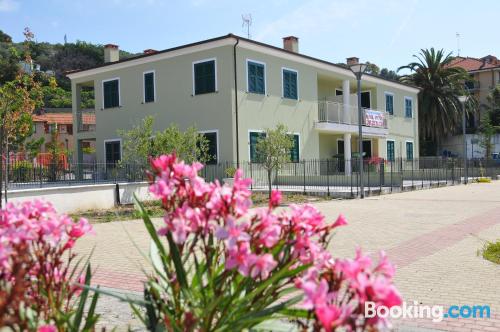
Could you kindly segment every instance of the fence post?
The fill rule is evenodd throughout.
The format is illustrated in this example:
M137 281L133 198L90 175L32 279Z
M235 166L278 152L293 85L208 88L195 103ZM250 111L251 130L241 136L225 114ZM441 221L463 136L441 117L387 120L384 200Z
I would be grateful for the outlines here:
M330 195L330 191L329 184L330 184L329 177L329 161L331 160L327 159L326 162L326 169L327 185L327 194L328 198ZM321 164L321 161L320 162ZM320 166L321 168L321 165Z
M253 190L254 179L253 178L252 163L253 162L249 161L250 174L250 178L252 179L251 183L250 187L251 185L251 190Z
M416 189L414 187L414 161L413 159L411 160L412 168L411 172L412 176L412 190Z
M385 169L384 164L384 159L381 159L379 165L380 181L379 179L380 190L379 195L383 194L382 193L382 188L384 180L384 173Z
M389 160L391 166L390 167L390 176L391 186L390 191L392 194L393 190L393 160Z
M305 196L306 193L306 161L304 158L303 163L303 192Z
M401 182L401 192L405 191L404 190L404 178L403 159L404 158L400 157L400 166Z

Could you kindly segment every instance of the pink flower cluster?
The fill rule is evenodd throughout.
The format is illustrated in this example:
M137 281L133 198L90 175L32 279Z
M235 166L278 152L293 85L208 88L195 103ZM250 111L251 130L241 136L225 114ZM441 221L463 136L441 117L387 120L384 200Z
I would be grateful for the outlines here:
M91 226L84 218L75 223L68 215L58 215L51 203L39 200L27 201L18 204L12 203L8 203L6 207L0 211L0 275L4 278L8 278L12 272L13 256L17 255L16 247L24 243L34 251L35 246L39 248L45 247L59 250L61 254L64 251L73 247L76 240L85 234L93 231ZM35 265L31 273L36 275L39 266Z
M305 297L304 308L313 310L326 332L334 330L339 327L349 331L365 330L369 327L385 326L389 323L382 318L376 317L364 319L364 306L366 301L375 302L375 307L384 306L389 308L401 304L401 297L392 282L395 270L382 251L378 262L375 266L370 257L363 254L359 248L354 259L336 259L333 265L319 269L315 267L310 268L304 276L295 280L296 286L304 291Z
M391 307L400 303L401 299L392 282L394 270L384 254L377 265L373 266L371 259L358 251L354 260L334 259L327 249L329 238L335 228L347 224L342 214L333 222L327 222L322 214L311 204L291 205L288 209L276 210L282 199L280 191L272 191L268 207L251 209L250 179L243 179L241 170L236 170L233 186L222 185L217 181L209 183L197 175L203 166L198 163L188 165L178 160L174 154L151 160L150 191L161 200L165 212L164 219L165 225L157 232L161 235L170 234L182 253L188 255L194 252L205 253L208 257L214 253L221 253L219 259L223 260L226 271L235 271L244 276L262 280L267 279L278 267L289 266L293 268L305 265L311 266L294 283L305 295L304 308L311 310L318 325L328 332L340 326L348 330L356 330L363 315L362 307L365 301L373 301L380 305ZM361 320L365 327L386 323L377 319Z

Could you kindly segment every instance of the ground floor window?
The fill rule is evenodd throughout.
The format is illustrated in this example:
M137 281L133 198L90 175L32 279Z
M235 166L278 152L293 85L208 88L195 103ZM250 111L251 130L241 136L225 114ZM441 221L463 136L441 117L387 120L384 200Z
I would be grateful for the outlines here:
M290 153L291 154L290 157L291 162L297 163L300 159L299 151L300 145L300 139L298 134L293 134L292 137L293 141L293 145L291 150Z
M206 132L202 132L201 135L207 140L208 144L208 150L209 160L205 163L208 164L212 164L210 165L217 164L218 162L218 135L217 131L208 131Z
M345 157L344 155L345 153L344 144L344 140L337 140L337 155L341 155Z
M106 141L105 144L105 160L107 165L116 165L119 160L120 162L121 158L121 143L118 139L113 141Z
M372 156L372 144L371 140L363 140L363 157L366 158L371 158Z
M406 142L406 159L409 160L413 160L413 142Z
M387 160L392 161L396 160L395 159L395 142L393 141L389 141L388 139L387 144Z
M259 138L265 138L266 136L265 132L250 132L249 135L249 141L250 157L250 161L253 162L260 162L259 157L257 154L256 146Z

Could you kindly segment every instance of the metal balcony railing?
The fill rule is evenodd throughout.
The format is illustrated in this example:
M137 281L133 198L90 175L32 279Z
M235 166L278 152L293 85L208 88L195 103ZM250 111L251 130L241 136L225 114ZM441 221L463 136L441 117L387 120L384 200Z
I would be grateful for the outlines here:
M322 122L355 125L359 125L358 114L358 110L357 106L347 106L347 111L344 109L346 108L344 104L330 101L318 101L318 121ZM385 111L364 108L362 111L362 122L363 126L382 128L387 128L387 119Z
M77 128L78 132L95 132L96 122L95 110L80 110L76 112L77 116Z

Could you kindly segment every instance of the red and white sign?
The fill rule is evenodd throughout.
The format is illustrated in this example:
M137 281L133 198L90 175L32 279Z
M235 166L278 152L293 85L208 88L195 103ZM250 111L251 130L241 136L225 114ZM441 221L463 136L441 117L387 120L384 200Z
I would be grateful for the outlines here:
M377 111L371 110L365 110L365 124L366 126L377 127L384 127L385 125L385 116L384 112Z

